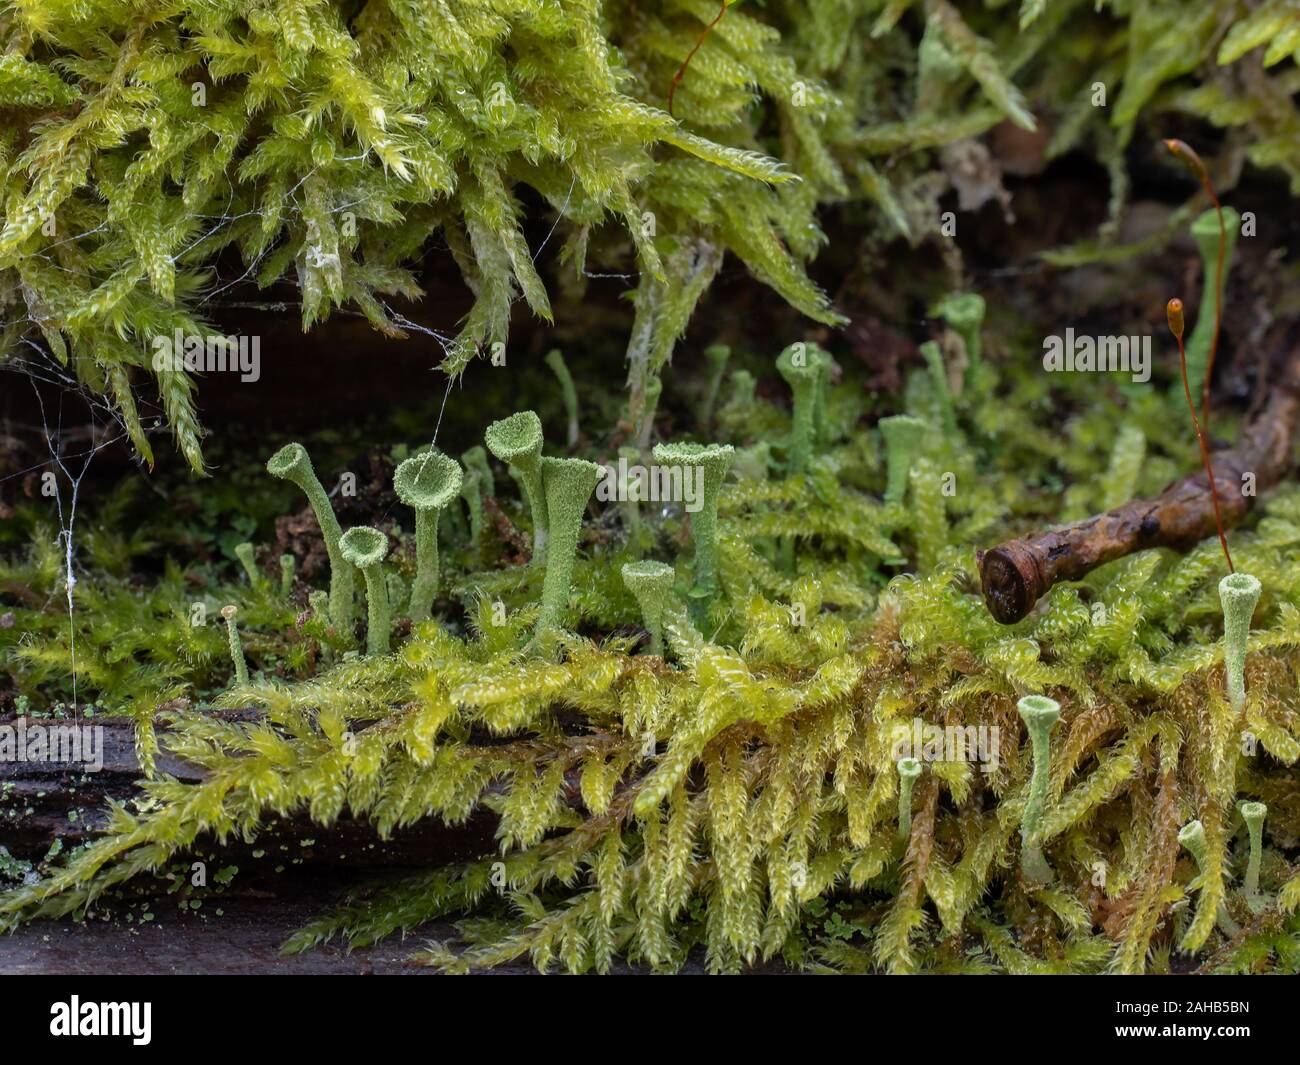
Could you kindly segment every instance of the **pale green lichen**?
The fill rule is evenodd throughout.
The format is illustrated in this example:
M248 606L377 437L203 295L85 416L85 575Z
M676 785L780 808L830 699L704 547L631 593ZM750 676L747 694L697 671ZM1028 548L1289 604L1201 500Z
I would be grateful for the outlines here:
M1223 577L1218 585L1224 619L1224 656L1227 692L1234 713L1241 713L1245 701L1245 684L1244 675L1247 645L1251 620L1261 592L1260 582L1253 575L1238 572Z
M251 587L260 589L266 586L266 579L257 566L254 546L248 542L237 544L234 550L236 557L248 578Z
M542 426L538 415L530 410L519 412L491 424L484 435L487 447L498 460L505 462L521 485L533 524L532 565L539 567L546 563L548 523L545 494L541 476L541 454L544 442Z
M920 345L920 352L926 363L930 376L932 387L944 432L950 441L955 441L959 432L951 394L947 368L942 351L936 342L928 341Z
M880 419L877 425L884 439L886 451L887 481L884 497L886 502L901 502L905 497L911 467L915 459L926 424L920 419L910 415L897 415Z
M559 349L552 349L545 357L545 361L556 377L560 385L567 418L567 430L566 437L567 445L571 448L576 446L580 435L579 412L577 393L572 376Z
M382 564L388 553L388 539L382 531L366 526L350 528L342 537L339 545L344 558L361 571L365 579L368 613L367 638L367 653L373 656L387 654L390 648L390 629L391 615L387 585Z
M731 463L735 448L731 445L703 445L691 443L657 444L653 452L655 461L665 466L683 468L683 478L692 477L695 469L702 470L702 499L697 510L691 514L691 533L695 548L695 564L692 593L698 600L708 601L716 594L718 553L717 516L720 491Z
M1200 215L1192 224L1191 231L1202 261L1202 294L1195 326L1185 346L1188 378L1192 382L1202 382L1207 366L1210 346L1213 338L1216 312L1216 277L1218 273L1218 253L1220 230L1217 212L1212 208ZM1232 207L1223 207L1225 247L1222 283L1226 287L1240 228L1241 220L1239 213ZM1217 290L1217 298L1222 301L1222 288Z
M1033 767L1020 827L1022 843L1021 866L1023 874L1030 880L1049 883L1054 878L1051 868L1043 854L1039 835L1046 810L1049 790L1051 755L1050 733L1060 714L1060 704L1044 695L1029 695L1018 700L1017 709L1029 733L1032 747Z
M435 449L431 449L407 459L397 467L393 480L394 489L400 501L416 511L416 571L407 612L413 622L429 619L439 585L438 530L440 514L461 494L463 471L455 460Z
M279 559L280 571L280 596L285 599L290 598L294 586L295 578L296 560L293 554L282 554Z
M236 683L241 687L249 684L249 675L240 637L236 625L237 607L232 604L221 608L221 614L226 623L229 649L235 671Z
M787 468L790 475L798 475L807 471L815 441L815 416L819 383L822 373L822 362L807 342L798 342L784 349L776 361L778 371L790 387L793 395L791 436L787 452Z
M541 611L534 634L534 647L548 654L554 644L569 597L583 515L590 497L603 473L603 466L581 459L544 457L540 464L550 530L546 569L543 585Z
M353 604L355 584L355 570L341 555L339 545L342 533L327 495L316 475L306 449L299 443L290 443L278 451L267 463L268 473L294 483L306 495L322 531L330 566L330 617L340 634L347 635L351 633L353 622Z
M643 623L650 636L649 654L663 656L663 620L675 578L674 568L659 561L641 561L624 564L621 570L623 581L636 599L641 612Z
M901 841L907 840L911 834L912 816L912 797L915 783L921 774L922 768L920 761L912 757L905 757L898 760L897 765L899 780L897 838Z
M708 426L712 424L714 410L731 351L729 345L719 344L705 348L704 355L707 365L704 395L697 413L697 420L701 426Z
M1204 875L1207 867L1208 843L1203 823L1198 818L1183 826L1178 833L1178 841L1192 856L1201 875ZM1227 911L1226 907L1221 901L1216 911L1216 922L1221 932L1230 938L1234 938L1240 933L1240 928Z
M482 561L486 531L486 522L484 496L491 493L493 489L490 469L485 474L486 454L481 446L476 445L463 453L461 459L464 469L460 493L465 502L469 514L471 551L476 559Z
M1262 840L1263 826L1268 810L1267 805L1261 802L1242 802L1239 809L1249 834L1249 856L1243 886L1247 904L1253 912L1259 912L1263 909L1265 902L1260 896L1259 887L1262 858Z
M981 328L986 314L986 302L981 295L975 293L951 294L942 300L931 310L940 316L960 337L965 348L969 375L980 364L982 357Z

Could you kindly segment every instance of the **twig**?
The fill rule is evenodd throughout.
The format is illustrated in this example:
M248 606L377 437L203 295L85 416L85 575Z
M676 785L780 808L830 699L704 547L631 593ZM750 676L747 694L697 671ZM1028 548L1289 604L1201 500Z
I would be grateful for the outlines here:
M1216 532L1213 497L1205 471L1175 481L1156 498L1135 500L1113 510L1079 522L1009 541L978 554L982 592L989 610L997 620L1007 625L1021 620L1058 580L1080 580L1096 567L1139 550L1162 546L1184 550ZM1243 494L1244 475L1252 474L1257 493L1278 483L1291 469L1293 442L1300 419L1300 322L1293 322L1286 331L1281 368L1260 382L1268 397L1261 408L1245 423L1236 446L1215 458L1215 485L1224 504L1222 514L1225 526L1237 522L1250 510L1256 496Z

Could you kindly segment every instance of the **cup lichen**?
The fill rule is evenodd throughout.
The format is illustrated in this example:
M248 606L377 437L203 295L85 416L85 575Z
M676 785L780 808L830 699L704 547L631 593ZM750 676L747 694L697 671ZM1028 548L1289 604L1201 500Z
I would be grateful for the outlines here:
M885 502L901 502L906 494L911 466L915 460L925 427L925 421L910 415L897 415L880 419L877 424L885 444L886 452L887 482L884 497Z
M539 567L545 565L546 557L548 524L545 495L541 475L541 454L544 442L542 426L539 416L533 410L524 410L492 423L485 433L485 445L497 459L507 464L522 486L533 524L532 565Z
M920 761L913 757L905 757L898 760L897 767L899 779L897 839L904 841L910 837L912 820L912 798L915 781L921 776L922 768Z
M1238 572L1223 577L1218 585L1224 619L1224 656L1227 692L1234 713L1241 714L1245 701L1245 683L1244 676L1247 645L1251 620L1261 592L1261 585L1258 579L1249 574Z
M395 471L393 482L395 492L401 502L416 511L416 572L406 613L412 621L423 621L430 617L439 584L438 528L441 512L455 500L462 489L463 472L457 461L432 448L402 462Z
M268 460L266 468L271 475L292 482L306 495L321 529L330 565L329 611L331 619L340 634L351 634L353 622L353 602L355 591L355 569L343 557L339 548L342 532L327 495L316 474L306 449L300 443L291 443L286 445Z
M668 599L675 580L675 570L664 562L647 560L623 564L621 571L622 579L637 601L645 627L650 636L649 654L663 656L663 621Z
M1050 732L1060 715L1060 704L1053 699L1040 695L1030 695L1020 699L1016 707L1031 737L1033 767L1021 823L1021 868L1025 876L1033 881L1050 882L1054 875L1042 851L1040 834L1048 799L1051 761Z
M544 653L549 653L554 644L569 597L583 515L588 502L603 473L603 466L582 459L542 457L541 472L549 524L549 541L543 586L541 611L534 634L534 645Z
M695 476L691 471L702 470L702 500L698 510L691 515L691 532L695 547L694 593L701 600L711 599L717 592L717 566L718 554L717 515L720 491L731 463L735 448L731 445L680 443L655 445L653 453L656 462L668 467L682 467L686 476Z
M249 685L249 675L241 641L236 624L237 608L234 604L224 606L221 610L221 615L226 622L229 649L235 671L237 685L244 686Z
M340 539L340 548L345 559L362 572L365 580L368 614L367 635L367 653L373 656L387 654L390 648L390 627L391 615L387 585L382 564L388 553L388 540L386 535L377 529L365 526L357 526L348 530Z

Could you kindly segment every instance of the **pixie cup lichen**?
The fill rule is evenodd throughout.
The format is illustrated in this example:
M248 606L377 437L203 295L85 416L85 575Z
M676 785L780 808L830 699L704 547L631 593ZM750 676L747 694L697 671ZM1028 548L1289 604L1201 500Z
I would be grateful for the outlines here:
M401 462L394 474L393 485L399 500L416 511L416 572L407 612L412 621L428 620L439 584L438 526L441 512L455 500L461 491L463 471L456 461L434 448Z
M924 359L930 374L934 394L944 432L949 440L955 440L959 432L951 394L947 368L939 345L933 341L928 341L920 345L920 352Z
M718 556L717 515L720 491L734 455L734 447L730 445L704 445L689 443L657 444L653 450L654 461L669 467L682 467L684 478L695 478L694 482L702 485L702 498L698 503L698 509L691 513L691 532L695 547L694 587L699 598L707 600L717 591L717 564ZM702 470L702 477L697 477L694 470Z
M663 621L668 599L673 587L675 576L674 568L659 561L640 561L624 564L621 570L622 579L637 601L645 627L650 636L649 654L663 656Z
M907 840L911 833L912 815L912 798L915 781L921 776L922 768L920 761L912 757L905 757L898 760L897 769L899 776L898 819L897 838L901 841Z
M1202 261L1202 293L1195 326L1186 345L1186 358L1189 380L1202 381L1205 372L1214 331L1216 312L1216 297L1222 309L1223 288L1216 288L1220 231L1217 212L1212 208L1202 213L1192 224L1191 231ZM1233 207L1223 207L1223 214L1225 245L1222 285L1226 287L1240 228L1241 216Z
M806 472L815 442L815 420L819 383L823 370L822 361L805 341L788 346L779 356L776 362L777 370L789 385L793 394L791 435L787 462L789 473L793 475Z
M1261 590L1260 582L1254 576L1240 572L1227 575L1218 584L1224 619L1224 656L1227 692L1234 713L1240 713L1244 705L1245 697L1244 669L1250 625Z
M544 361L551 369L560 384L567 420L566 442L570 448L576 446L580 433L578 400L575 383L560 350L552 349L545 357Z
M280 597L287 599L291 596L295 579L296 560L293 554L281 554L279 561L281 578L280 583Z
M1177 837L1178 841L1192 856L1200 873L1205 875L1208 853L1208 843L1203 823L1198 818L1181 827ZM1229 914L1225 906L1221 901L1216 912L1216 922L1221 932L1230 938L1236 936L1241 930Z
M968 373L979 365L982 357L981 329L986 313L986 301L977 293L954 294L941 301L935 309L943 319L961 338L966 350Z
M256 565L255 550L253 544L248 542L239 543L233 550L249 580L251 587L260 589L266 587L266 578Z
M1046 882L1053 880L1053 873L1041 850L1040 830L1046 813L1050 776L1050 732L1060 715L1060 706L1055 700L1039 695L1031 695L1018 700L1017 709L1029 732L1032 748L1033 768L1021 824L1022 849L1021 854L1022 873L1031 880Z
M362 572L365 580L368 612L367 639L367 652L371 655L387 655L390 645L390 624L391 616L387 585L382 564L388 552L388 540L384 533L371 527L359 526L348 530L341 538L340 545L344 558Z
M541 471L543 432L539 416L531 410L519 412L491 424L485 434L485 444L495 457L508 465L521 484L533 523L533 542L532 565L541 567L546 561L548 520Z
M1260 872L1262 860L1262 830L1268 810L1267 805L1261 802L1242 802L1239 809L1248 831L1249 839L1249 858L1243 884L1243 888L1248 907L1255 913L1263 909L1264 902L1259 893Z
M341 530L327 495L316 475L306 449L299 443L290 443L275 453L267 463L267 469L273 476L290 481L303 491L311 505L322 532L330 565L330 617L340 634L349 634L352 630L355 569L343 557L340 551Z
M548 654L554 644L569 597L583 515L590 498L603 473L603 466L581 459L544 457L541 461L541 472L549 525L549 539L546 568L543 584L541 613L535 630L534 647Z
M910 469L915 460L925 427L925 422L911 415L897 415L880 419L878 423L886 448L887 482L884 498L885 502L901 502L905 497Z
M237 607L232 604L221 608L221 614L225 621L227 629L229 649L235 671L237 685L246 686L249 682L249 675L236 623Z

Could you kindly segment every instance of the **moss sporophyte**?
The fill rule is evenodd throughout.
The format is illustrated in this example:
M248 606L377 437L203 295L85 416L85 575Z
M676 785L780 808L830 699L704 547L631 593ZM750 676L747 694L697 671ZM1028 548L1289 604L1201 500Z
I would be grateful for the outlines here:
M294 483L307 497L322 532L330 565L329 611L331 619L341 635L351 634L353 622L353 602L355 590L355 568L341 555L340 544L342 532L327 495L315 473L308 453L301 444L291 443L280 449L267 463L268 473Z
M394 489L400 501L416 511L416 571L407 613L413 622L429 619L439 585L438 531L441 512L453 503L461 492L463 473L459 463L433 448L406 460L398 466L393 479Z
M382 564L388 553L388 538L375 528L360 526L348 530L341 538L340 548L344 558L362 572L365 580L368 614L367 637L367 652L371 655L386 655L390 648L390 628L391 616L387 585Z

